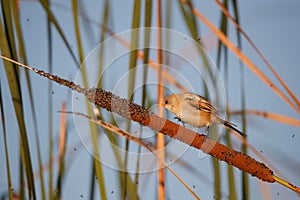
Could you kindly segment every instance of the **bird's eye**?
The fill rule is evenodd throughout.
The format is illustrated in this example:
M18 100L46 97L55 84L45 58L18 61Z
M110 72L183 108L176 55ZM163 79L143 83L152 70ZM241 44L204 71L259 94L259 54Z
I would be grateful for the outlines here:
M166 99L165 104L168 104L168 100L167 101Z

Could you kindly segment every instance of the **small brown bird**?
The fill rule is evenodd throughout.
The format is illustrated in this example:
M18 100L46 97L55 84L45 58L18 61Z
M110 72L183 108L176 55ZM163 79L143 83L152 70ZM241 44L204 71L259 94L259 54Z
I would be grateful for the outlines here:
M174 94L167 97L162 105L170 111L175 114L177 119L183 122L185 122L195 127L209 127L213 123L221 124L230 129L240 134L241 136L246 137L246 135L237 129L233 123L227 121L220 118L217 109L207 100L203 97L199 95L191 93L185 93L183 94Z

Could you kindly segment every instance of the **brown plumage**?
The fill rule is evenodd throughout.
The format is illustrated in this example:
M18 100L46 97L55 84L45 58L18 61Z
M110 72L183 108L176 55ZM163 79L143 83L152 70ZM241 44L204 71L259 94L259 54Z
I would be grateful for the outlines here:
M221 119L217 110L211 103L202 96L191 93L186 93L182 94L174 94L167 97L162 105L175 114L178 119L191 125L199 128L203 127L207 127L214 123L221 124L230 129L235 131L241 135L241 136L246 137L246 135L237 129L234 124L225 120Z

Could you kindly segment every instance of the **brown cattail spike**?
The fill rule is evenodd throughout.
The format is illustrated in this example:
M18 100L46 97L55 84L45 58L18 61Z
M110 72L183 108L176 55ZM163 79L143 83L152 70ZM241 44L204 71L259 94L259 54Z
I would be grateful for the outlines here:
M300 189L297 187L281 179L274 175L272 170L262 163L259 162L245 154L234 150L215 141L206 137L206 135L200 134L163 118L134 103L127 99L118 97L118 96L99 88L85 89L68 80L59 77L25 65L4 56L0 54L0 57L34 72L49 79L85 95L92 103L109 111L114 112L125 118L133 120L158 132L160 132L187 144L203 151L208 154L228 163L266 182L277 182L299 193L300 193Z

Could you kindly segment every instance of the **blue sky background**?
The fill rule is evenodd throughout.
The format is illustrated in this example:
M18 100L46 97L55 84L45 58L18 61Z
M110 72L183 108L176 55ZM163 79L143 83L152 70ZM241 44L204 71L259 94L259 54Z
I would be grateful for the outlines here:
M284 1L239 1L240 22L242 27L249 36L298 98L300 97L299 81L300 69L299 57L300 53L300 30L299 26L300 18L300 2L290 0ZM300 162L299 156L300 128L264 119L260 117L249 116L247 118L249 141L270 162L283 174L284 178L300 187L300 176L299 172ZM29 65L48 71L48 47L46 23L46 15L40 4L34 1L20 1L21 20ZM42 150L43 160L46 164L48 157L48 94L53 91L53 114L55 151L58 152L58 143L59 112L62 101L68 100L68 109L71 109L70 91L54 83L52 91L48 90L48 80L31 73L31 77L38 120L38 128ZM70 125L68 134L70 154L67 158L69 166L63 188L63 199L80 199L82 194L84 199L88 198L91 163L91 154L82 146L71 117L69 117ZM213 175L211 158L200 153L194 149L190 149L172 166L189 185L203 199L213 199ZM299 115L281 99L250 70L245 66L245 88L247 108L277 113L299 119ZM53 30L53 73L67 79L75 80L77 68L56 30ZM112 15L110 21L111 29L116 33L130 29L131 25L133 1L121 1L111 0ZM75 53L77 51L70 1L53 1L53 11ZM233 54L229 51L229 79L227 89L230 107L234 110L241 108L240 81L240 73L239 62ZM7 124L9 148L12 166L18 166L18 129L16 125L13 107L8 97L4 101ZM272 199L295 199L300 198L295 193L276 183L272 184L265 183L249 176L251 199L263 199L259 187L261 185L271 188ZM86 56L99 42L99 28L81 19L81 31ZM170 173L166 172L167 199L193 199L186 190ZM156 173L148 173L141 175L140 186L140 192L142 199L156 199ZM195 1L195 6L211 21L216 25L219 25L220 11L214 1ZM198 21L202 41L209 46L208 51L214 61L216 57L216 38L205 25ZM177 1L171 3L173 15L171 28L190 36L189 32L182 19ZM84 7L88 17L100 21L103 2L89 0L80 2ZM268 77L278 85L274 77L248 44L243 39L243 51ZM116 171L104 166L106 185L107 191L118 191ZM4 151L0 150L0 159L0 178L0 192L5 191L7 183ZM1 84L4 95L9 96L9 92L4 69L0 66ZM37 158L34 135L33 131L28 131L32 157ZM12 171L13 187L18 188L18 170ZM227 199L227 184L225 176L222 183L223 199ZM235 41L235 30L230 22L230 38ZM118 192L108 193L108 199L118 199ZM232 117L232 121L241 127L241 119L237 117ZM31 120L31 110L29 106L24 114ZM27 130L33 130L32 121L27 121ZM222 162L222 173L226 174L227 164ZM236 177L238 193L240 195L240 180ZM24 105L29 105L28 98L25 93L24 98ZM240 143L234 139L234 147L239 149ZM192 163L193 169L187 168L186 163ZM0 146L3 147L3 137L0 137ZM37 159L33 165L37 171ZM122 66L127 69L128 61ZM154 27L156 22L155 16L153 22ZM195 83L199 80L190 80ZM234 172L240 173L239 169ZM196 91L203 95L200 91Z

